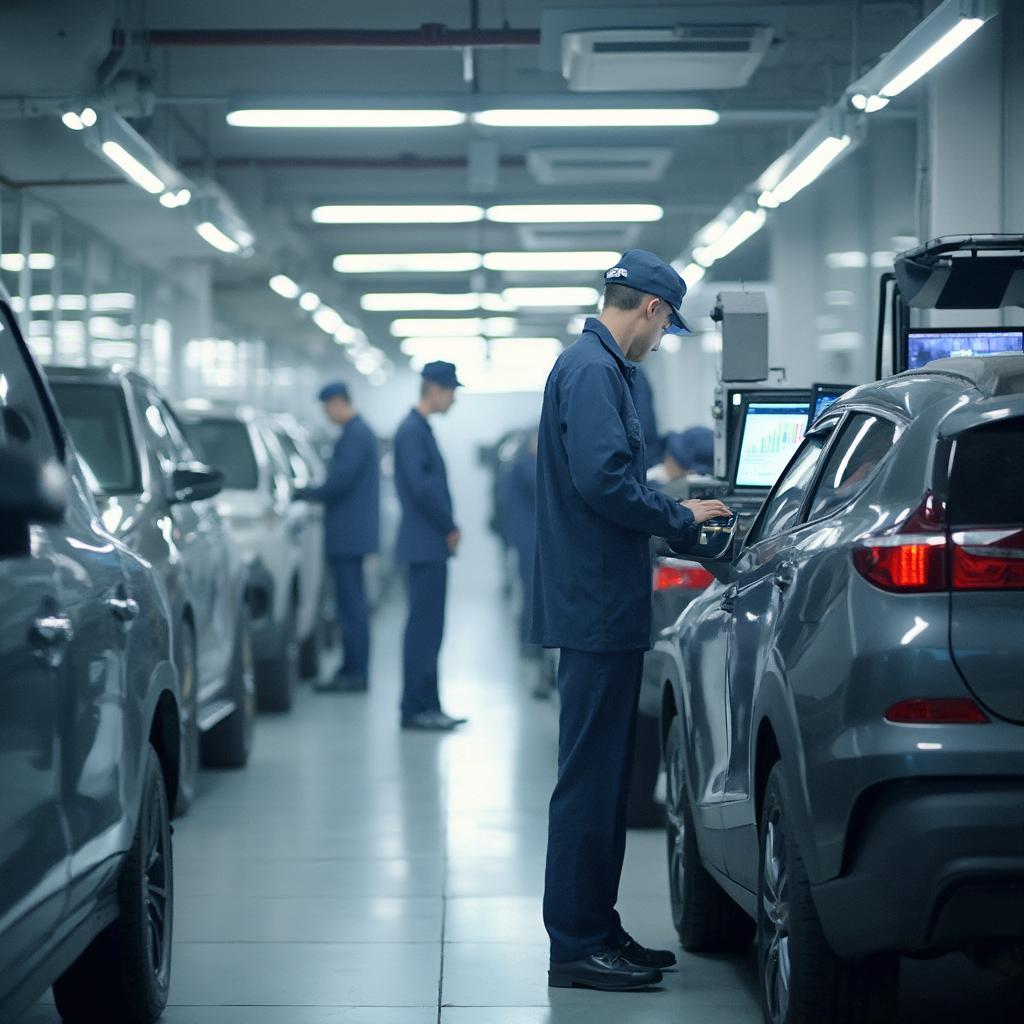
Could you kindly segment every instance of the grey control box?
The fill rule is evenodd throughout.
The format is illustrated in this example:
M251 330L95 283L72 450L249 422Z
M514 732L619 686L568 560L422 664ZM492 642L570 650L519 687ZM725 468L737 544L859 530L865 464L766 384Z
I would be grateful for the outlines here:
M718 295L716 307L712 312L712 318L720 323L722 335L722 362L721 377L722 381L753 382L767 380L769 371L768 332L768 315L766 295L761 292L723 292Z

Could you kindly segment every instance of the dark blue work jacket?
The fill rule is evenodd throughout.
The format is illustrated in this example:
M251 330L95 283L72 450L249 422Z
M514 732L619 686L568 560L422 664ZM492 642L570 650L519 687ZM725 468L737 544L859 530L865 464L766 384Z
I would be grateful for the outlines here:
M684 544L695 543L697 528L691 511L645 485L645 441L631 390L637 367L625 359L608 329L596 318L588 318L582 336L556 360L545 389L540 427L537 472L537 548L535 561L532 641L544 646L596 652L646 649L650 646L652 570L649 537L656 534Z
M644 371L637 366L633 389L634 404L643 430L646 452L646 463L648 468L662 461L663 455L663 445L659 434L652 387Z
M296 497L324 503L325 554L330 558L357 557L379 551L379 455L377 439L368 424L357 415L345 427L335 446L324 483L318 487L299 490Z
M405 563L419 563L445 561L449 556L446 536L456 529L444 462L432 431L426 419L417 409L413 409L399 426L394 439L395 482L402 509L396 549L396 560Z

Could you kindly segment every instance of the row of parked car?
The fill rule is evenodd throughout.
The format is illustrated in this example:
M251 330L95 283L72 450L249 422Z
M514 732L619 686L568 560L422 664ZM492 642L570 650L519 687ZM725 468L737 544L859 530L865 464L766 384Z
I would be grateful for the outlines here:
M52 984L58 1009L66 1020L151 1021L165 1004L169 985L173 895L169 820L193 802L200 765L242 768L250 756L256 707L287 711L301 676L317 676L322 649L331 639L319 506L292 500L293 490L321 480L324 463L298 422L238 406L191 402L174 409L152 383L129 369L40 367L33 359L4 294L0 295L0 794L0 1020L11 1020Z

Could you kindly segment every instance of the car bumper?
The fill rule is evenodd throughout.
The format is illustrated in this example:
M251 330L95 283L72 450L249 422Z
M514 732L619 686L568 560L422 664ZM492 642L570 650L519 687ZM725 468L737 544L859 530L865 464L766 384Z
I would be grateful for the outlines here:
M839 877L811 888L828 942L840 956L855 957L883 951L934 952L966 948L976 943L1024 938L1024 779L1009 780L969 778L909 781L882 785L852 826L844 873Z

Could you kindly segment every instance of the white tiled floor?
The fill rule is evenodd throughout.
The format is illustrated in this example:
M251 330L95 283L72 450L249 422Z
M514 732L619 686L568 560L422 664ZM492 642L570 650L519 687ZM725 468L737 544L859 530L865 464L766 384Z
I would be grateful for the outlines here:
M369 696L317 695L304 688L292 715L260 718L253 761L244 773L206 773L194 811L176 824L176 946L168 1024L755 1024L759 1019L751 957L684 957L659 992L620 995L546 988L546 938L540 916L547 801L554 774L556 723L552 706L532 700L515 654L514 628L499 595L471 581L470 567L458 567L444 653L443 698L450 711L471 715L470 726L453 736L403 734L396 728L402 608L398 600L384 609L376 622L373 690ZM901 1024L1024 1021L1007 984L953 957L935 964L905 964ZM676 946L667 908L663 837L657 833L632 833L620 903L627 928L645 943ZM53 1005L40 1004L22 1024L55 1024Z

